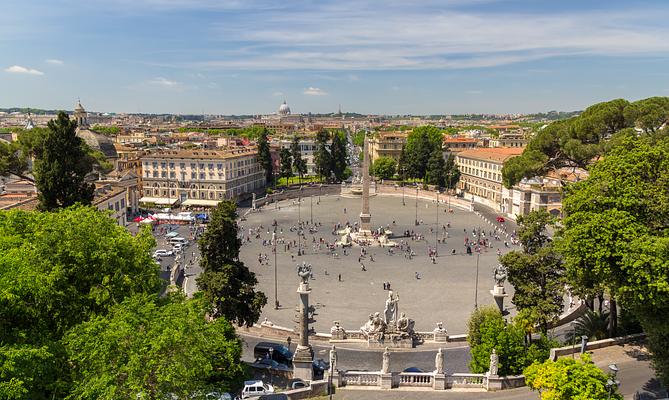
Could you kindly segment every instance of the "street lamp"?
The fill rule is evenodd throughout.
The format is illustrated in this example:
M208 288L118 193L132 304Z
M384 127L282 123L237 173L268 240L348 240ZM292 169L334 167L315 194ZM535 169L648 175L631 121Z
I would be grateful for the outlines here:
M270 376L270 384L274 383L273 382L273 375L271 369L272 368L268 369L268 372ZM271 347L269 349L270 360L273 360L273 355L274 349L275 348ZM271 367L271 362L270 365Z
M475 290L475 309L479 308L478 307L478 291L479 269L480 249L479 247L479 251L477 251L476 269ZM480 239L480 226L478 229L477 240L477 242L475 248L479 245Z
M297 226L298 244L298 250L297 255L300 256L302 255L301 248L301 194L302 188L301 185L298 194L298 222Z
M438 257L438 247L439 221L439 193L438 188L436 194L436 199L437 203L436 204L436 220L435 239L435 257Z
M415 226L417 226L419 225L418 218L418 193L419 189L418 184L416 184L416 188L415 205Z
M277 249L276 234L274 231L272 234L272 240L274 256L274 288L275 306L275 310L279 310L278 292L277 275L278 277L277 270Z
M619 371L619 369L616 364L610 364L608 367L610 371L611 371L609 375L609 379L607 380L606 387L608 390L608 400L612 399L611 398L612 392L614 387L618 387L620 383L616 378Z
M405 181L406 179L405 174L406 168L404 167L400 170L402 170L402 203L404 207L406 205L405 200L405 186L406 182Z
M313 195L311 195L310 198L310 224L313 225Z

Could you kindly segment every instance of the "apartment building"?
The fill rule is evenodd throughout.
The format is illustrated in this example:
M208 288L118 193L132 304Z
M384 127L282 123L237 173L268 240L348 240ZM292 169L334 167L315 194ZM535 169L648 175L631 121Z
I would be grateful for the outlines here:
M403 132L396 131L392 132L380 132L374 136L368 139L370 158L370 162L374 162L378 158L383 156L392 158L399 163L402 150L406 143L407 142L408 132Z
M314 138L310 136L307 137L301 137L299 141L299 147L302 159L306 161L307 170L306 175L316 175L316 169L314 157L316 150L317 146ZM288 138L284 139L271 140L271 145L278 145L280 149L283 148L291 149L292 143L292 138Z
M257 160L257 149L252 147L224 150L175 150L154 152L142 156L142 190L143 196L140 202L161 205L171 205L178 202L187 206L215 206L221 199L237 199L265 187L264 171Z
M502 209L502 168L505 162L509 159L519 155L523 152L523 148L478 148L459 152L456 156L456 163L461 173L458 189L463 192L466 198L472 199L472 201L481 203L499 211Z

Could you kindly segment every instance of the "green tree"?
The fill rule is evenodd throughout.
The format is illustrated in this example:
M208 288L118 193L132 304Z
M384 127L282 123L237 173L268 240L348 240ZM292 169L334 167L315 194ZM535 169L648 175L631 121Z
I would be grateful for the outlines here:
M170 296L167 300L157 301L155 295L133 297L112 308L107 316L98 316L73 328L64 338L73 368L73 384L69 399L133 399L137 398L158 399L175 395L184 398L208 388L231 390L241 379L243 372L241 361L241 342L231 325L222 317L208 323L201 300L188 300L179 295Z
M450 189L454 189L459 181L461 173L458 167L455 162L455 157L453 153L450 153L446 161L445 166L445 171L444 178L446 187Z
M445 161L441 150L438 149L433 151L428 161L427 170L426 169L428 183L434 185L438 187L444 187L445 183L444 174L445 176Z
M267 302L266 296L261 292L255 290L257 280L254 273L250 271L239 259L240 242L236 220L236 204L229 200L222 200L211 214L209 223L205 232L199 241L200 248L202 255L202 266L204 271L197 279L198 286L211 306L211 312L216 317L224 317L229 321L242 325L250 326L258 320L262 308Z
M135 294L157 293L161 287L158 268L149 253L155 242L149 230L144 229L135 238L104 213L90 207L78 206L47 213L21 211L17 210L0 212L0 309L0 398L22 398L41 399L64 398L67 392L69 376L67 357L60 340L67 330L95 315L103 315L114 305Z
M268 139L268 133L267 129L263 129L258 139L258 159L260 164L264 170L265 174L266 184L270 184L272 182L273 172L272 159Z
M471 350L472 358L470 362L470 369L475 373L485 373L489 368L489 359L494 348L499 358L499 375L506 375L520 374L525 367L536 361L542 361L548 358L550 348L556 344L545 338L529 345L524 342L525 328L522 324L514 323L506 323L498 309L494 306L484 306L472 312L469 322L468 340Z
M522 251L511 251L500 258L500 262L508 269L508 278L514 289L513 302L520 311L528 309L530 314L536 318L535 323L539 325L543 336L547 335L550 322L554 320L563 309L563 302L565 279L565 270L560 257L554 250L547 232L547 227L553 225L552 217L546 211L531 211L527 216L518 216L519 232L519 240L522 246Z
M331 170L331 155L328 148L329 134L327 130L323 129L316 134L316 151L314 154L314 162L317 175L322 178L329 178Z
M427 178L428 163L434 152L441 149L443 138L442 132L437 128L433 126L424 126L416 128L408 135L406 144L404 150L406 153L406 165L408 174L414 178L425 179Z
M293 172L292 167L293 162L290 150L286 148L282 148L280 152L280 167L281 165L280 174L281 177L289 178L293 176Z
M366 131L362 130L360 130L353 135L352 140L352 141L354 145L359 147L363 147L364 143L364 138L366 134Z
M66 113L59 112L56 120L48 121L48 131L42 141L36 155L34 172L35 176L35 183L38 190L39 208L43 210L52 210L56 208L67 207L76 203L90 204L94 195L94 185L87 182L86 177L93 169L94 160L86 152L83 140L76 136L76 122L68 117Z
M345 179L345 172L348 162L348 154L346 144L346 137L343 131L335 131L332 135L332 141L330 147L331 170L338 182Z
M302 158L300 149L299 138L296 134L293 138L291 145L291 154L293 162L293 168L298 175L300 179L300 181L307 172L307 168L306 161Z
M582 355L580 361L569 358L561 358L556 361L548 360L542 363L535 363L525 369L524 373L526 384L533 390L539 391L542 400L602 400L611 399L622 400L623 396L619 394L615 386L610 389L607 386L608 377L605 373L592 363L590 357L587 353ZM609 389L611 392L609 398Z
M617 308L618 301L638 318L646 333L654 367L659 378L669 385L669 322L666 317L669 313L669 237L666 229L669 219L669 139L665 137L658 140L651 137L641 137L623 132L611 139L615 144L608 149L606 156L591 167L589 179L566 187L563 205L566 216L559 237L558 245L565 262L570 282L577 294L584 297L604 290L610 298L610 334L616 334Z
M380 179L391 179L396 171L396 163L394 159L386 156L381 156L375 160L371 167L371 171L373 175Z

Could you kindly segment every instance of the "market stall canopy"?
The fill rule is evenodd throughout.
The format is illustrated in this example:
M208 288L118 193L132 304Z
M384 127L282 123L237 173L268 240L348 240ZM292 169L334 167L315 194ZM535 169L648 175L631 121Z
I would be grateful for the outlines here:
M171 205L175 204L178 200L178 198L168 198L148 197L143 197L138 201L141 203L151 203L159 205Z
M184 206L200 206L213 207L217 206L220 201L218 200L195 199L194 199L187 199L181 204Z

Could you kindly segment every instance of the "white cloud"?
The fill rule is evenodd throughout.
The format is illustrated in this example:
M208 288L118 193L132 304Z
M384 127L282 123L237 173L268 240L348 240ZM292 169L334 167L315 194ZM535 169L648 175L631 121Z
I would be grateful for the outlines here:
M5 69L6 72L11 73L25 74L34 75L44 75L44 73L38 70L21 66L17 65L13 65Z
M64 65L64 61L57 59L47 59L46 62L53 65Z
M230 46L230 51L217 59L198 61L188 65L203 69L308 70L331 70L450 69L481 68L563 56L621 56L666 55L669 51L669 26L662 24L659 11L583 11L543 14L502 11L474 11L452 6L464 2L456 0L444 2L428 1L418 6L413 2L390 1L382 6L376 1L365 3L342 0L335 3L314 1L309 6L291 10L282 9L244 12L235 18L216 25L212 36ZM243 48L237 47L239 43L245 43Z
M319 88L314 87L310 87L305 89L304 88L303 94L311 96L324 96L328 94L328 93Z
M157 77L153 79L148 81L148 83L161 86L168 87L174 87L180 84L176 81L172 80L168 80L167 78L163 77Z

